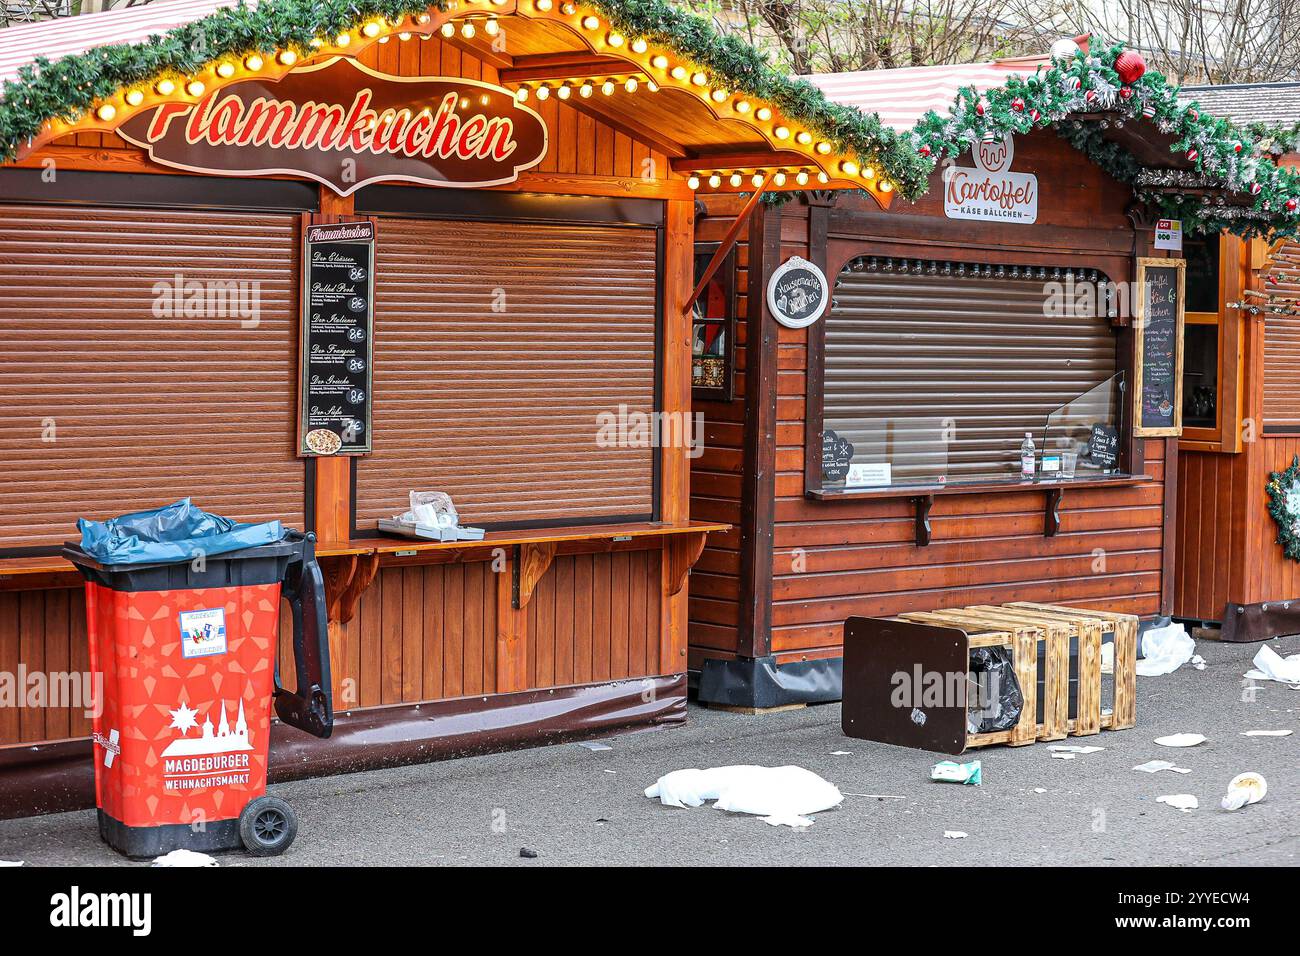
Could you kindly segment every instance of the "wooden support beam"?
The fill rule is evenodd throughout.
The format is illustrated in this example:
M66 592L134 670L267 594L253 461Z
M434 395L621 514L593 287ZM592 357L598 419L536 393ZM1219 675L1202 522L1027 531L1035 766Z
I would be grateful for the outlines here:
M557 542L535 542L515 545L512 566L512 606L516 609L525 609L533 594L537 584L552 564L557 548Z
M685 585L692 566L697 562L702 553L707 535L702 532L697 534L688 534L675 536L667 541L669 566L667 592L670 597L681 593Z
M508 561L509 567L496 574L497 592L496 677L496 693L516 692L526 689L527 681L528 611L515 603L514 595L520 558L518 547L512 549Z
M915 543L917 547L924 547L930 545L932 538L932 529L930 521L930 514L934 501L934 495L920 495L912 498L915 510Z
M1063 494L1063 488L1057 487L1048 489L1045 502L1045 517L1044 536L1049 537L1055 537L1059 532L1061 520L1059 508Z
M695 303L703 292L735 245L750 216L767 190L767 184L754 191L728 229L695 288L685 303L682 312L682 316L689 316ZM757 293L762 295L762 289Z

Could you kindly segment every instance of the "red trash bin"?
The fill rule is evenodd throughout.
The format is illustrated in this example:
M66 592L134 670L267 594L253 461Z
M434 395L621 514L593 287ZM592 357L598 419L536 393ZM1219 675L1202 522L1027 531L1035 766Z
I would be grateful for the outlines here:
M298 822L285 801L265 795L272 703L282 721L324 739L333 729L324 584L314 554L314 536L291 531L279 542L206 557L202 561L158 564L105 565L71 543L63 551L84 576L91 671L103 675L102 701L93 720L94 761L99 828L103 840L130 857L155 856L179 848L205 852L243 847L257 855L281 854L295 838ZM281 688L277 652L281 596L290 600L298 691L292 693Z

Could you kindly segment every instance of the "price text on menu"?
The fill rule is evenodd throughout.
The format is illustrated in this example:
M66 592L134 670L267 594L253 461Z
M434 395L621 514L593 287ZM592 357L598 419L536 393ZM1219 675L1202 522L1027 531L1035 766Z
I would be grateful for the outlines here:
M1184 264L1182 260L1143 260L1139 287L1142 298L1142 321L1139 328L1138 383L1136 393L1138 434L1155 435L1176 435L1181 429L1181 388Z
M336 434L339 440L338 454L357 454L371 451L371 371L373 324L374 223L358 222L307 226L304 245L304 280L300 351L301 361L299 455L321 454L320 447L309 447L306 435L323 430Z

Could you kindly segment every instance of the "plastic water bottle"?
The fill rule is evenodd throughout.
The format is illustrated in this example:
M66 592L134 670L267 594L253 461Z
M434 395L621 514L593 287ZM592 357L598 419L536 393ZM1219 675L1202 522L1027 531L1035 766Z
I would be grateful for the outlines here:
M1022 477L1032 479L1035 472L1035 446L1030 432L1026 432L1020 448L1021 470Z

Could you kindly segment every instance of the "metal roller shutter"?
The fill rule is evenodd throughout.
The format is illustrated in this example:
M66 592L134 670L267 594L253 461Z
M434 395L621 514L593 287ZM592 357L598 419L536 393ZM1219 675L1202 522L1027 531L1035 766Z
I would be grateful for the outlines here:
M294 456L295 355L298 219L295 215L251 215L203 211L0 205L0 277L4 290L5 347L0 369L0 465L0 549L52 546L76 536L76 517L98 518L148 508L188 495L209 511L248 521L279 518L301 528L304 516L304 467ZM172 290L178 277L205 284L200 315L158 315L159 283ZM254 283L236 295L206 292L218 280ZM249 304L258 305L257 327L243 328Z
M375 520L405 510L410 490L440 490L452 495L465 522L483 524L649 517L654 512L653 449L640 447L600 447L597 440L598 415L627 406L629 412L653 413L655 402L657 231L645 228L384 218L378 226L374 394L374 454L358 461L355 523L360 531L372 530Z
M1264 370L1263 399L1264 426L1271 429L1300 430L1300 317L1270 312L1265 315ZM1283 244L1278 254L1286 257L1287 264L1277 261L1267 270L1263 289L1271 295L1281 298L1300 299L1300 279L1296 278L1297 266L1293 263L1300 263L1300 244L1287 242Z
M892 481L1007 478L1019 471L1018 449L1027 430L1040 440L1048 414L1116 374L1116 337L1105 315L1049 317L1044 314L1044 278L1004 266L1004 276L945 275L927 265L901 273L892 263L872 269L867 260L855 260L839 275L825 332L824 426L851 440L859 450L882 449L892 465Z

